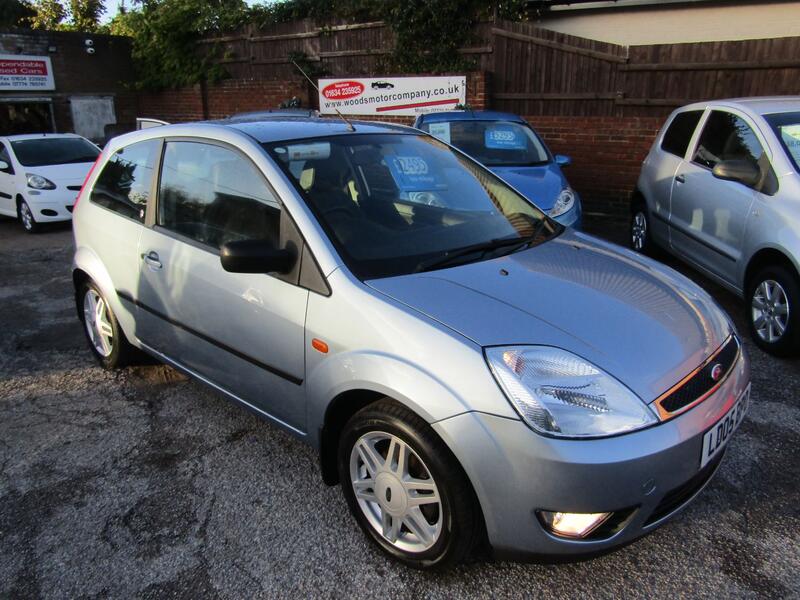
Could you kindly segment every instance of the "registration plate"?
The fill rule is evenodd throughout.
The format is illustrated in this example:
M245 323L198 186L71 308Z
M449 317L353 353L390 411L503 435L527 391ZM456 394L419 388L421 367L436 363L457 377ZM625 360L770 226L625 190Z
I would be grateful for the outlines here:
M740 396L734 405L713 427L706 432L703 438L703 443L700 467L701 469L719 453L725 446L735 430L736 430L742 421L748 409L750 394L750 384Z

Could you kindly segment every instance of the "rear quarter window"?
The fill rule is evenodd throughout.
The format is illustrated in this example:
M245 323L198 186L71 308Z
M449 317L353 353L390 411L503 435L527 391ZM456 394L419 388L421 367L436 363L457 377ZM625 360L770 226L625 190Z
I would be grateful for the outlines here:
M132 144L117 151L106 163L96 181L90 196L92 202L128 218L144 222L147 205L149 201L157 156L161 146L160 140L154 139Z
M662 140L661 149L667 152L682 158L685 156L690 140L703 113L702 109L695 111L686 111L676 115L668 127Z

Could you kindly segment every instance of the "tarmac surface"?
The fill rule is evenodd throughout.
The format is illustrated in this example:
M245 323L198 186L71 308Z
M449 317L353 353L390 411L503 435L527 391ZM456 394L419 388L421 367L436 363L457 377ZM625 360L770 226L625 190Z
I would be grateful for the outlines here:
M0 219L0 598L147 598L370 597L441 598L526 596L540 598L800 597L800 362L767 357L742 335L752 360L752 406L734 438L718 475L687 510L654 533L611 554L584 562L556 565L497 563L480 559L443 574L417 573L387 559L366 540L349 514L339 488L322 484L316 455L309 447L165 366L140 366L113 373L103 371L91 356L75 312L70 271L72 239L68 225L31 237L14 221ZM669 262L708 289L745 330L739 300L685 267Z

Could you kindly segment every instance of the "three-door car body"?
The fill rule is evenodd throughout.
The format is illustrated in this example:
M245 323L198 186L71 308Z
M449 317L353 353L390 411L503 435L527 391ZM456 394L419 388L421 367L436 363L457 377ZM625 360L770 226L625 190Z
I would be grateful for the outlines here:
M458 148L483 164L560 223L577 229L581 227L582 207L579 195L571 187L561 168L570 164L572 159L564 155L553 155L534 129L521 117L513 114L493 111L476 111L466 110L431 113L417 117L414 126Z
M108 143L76 206L74 274L79 311L96 355L109 365L121 339L200 380L319 449L325 482L340 482L361 525L390 553L416 566L432 566L461 529L479 530L497 554L565 556L608 550L649 532L687 504L709 481L747 407L750 367L730 320L701 288L663 265L558 224L474 160L418 130L385 124L281 116L262 120L171 125L124 135ZM418 194L437 200L421 204Z

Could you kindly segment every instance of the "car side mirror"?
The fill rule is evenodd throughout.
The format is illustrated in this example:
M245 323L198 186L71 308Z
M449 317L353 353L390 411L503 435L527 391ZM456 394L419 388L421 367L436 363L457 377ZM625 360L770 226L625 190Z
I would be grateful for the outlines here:
M297 252L292 248L277 249L271 242L264 240L241 240L228 242L222 245L220 249L220 259L222 266L225 271L236 273L280 273L284 274L290 272L294 266L297 259Z
M7 171L10 169L10 165L7 162L0 160L0 171Z
M571 157L565 155L557 154L554 158L557 165L561 167L565 167L571 165L572 163Z
M712 171L712 175L717 178L741 183L749 187L755 187L761 179L762 175L758 166L750 161L737 159L721 161L715 165Z

